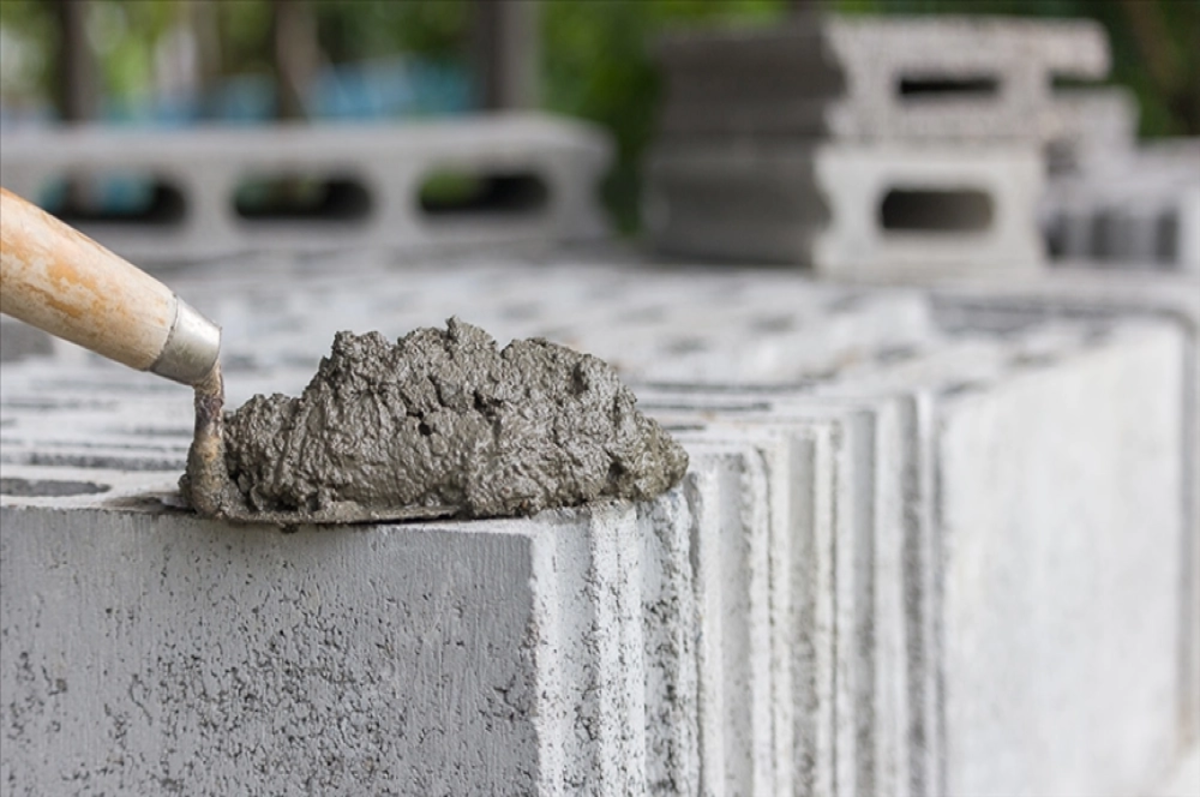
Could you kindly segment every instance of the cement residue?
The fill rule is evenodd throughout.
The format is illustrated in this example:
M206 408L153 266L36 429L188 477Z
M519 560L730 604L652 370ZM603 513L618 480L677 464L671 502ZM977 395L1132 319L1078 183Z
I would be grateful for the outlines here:
M378 333L338 333L330 354L299 398L256 396L225 419L225 462L231 479L253 513L295 512L325 515L338 506L448 508L465 517L527 515L543 509L576 505L604 497L650 499L679 482L687 467L686 453L658 424L635 409L635 397L605 362L540 339L511 342L502 352L486 332L452 318L446 331L420 328L393 345Z

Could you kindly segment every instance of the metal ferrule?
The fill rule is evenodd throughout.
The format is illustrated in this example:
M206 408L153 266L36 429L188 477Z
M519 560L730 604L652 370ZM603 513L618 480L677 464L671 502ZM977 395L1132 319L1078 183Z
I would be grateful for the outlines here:
M194 385L206 377L212 370L218 359L221 339L220 328L182 300L176 297L177 310L174 323L161 352L149 370L156 374L187 385Z

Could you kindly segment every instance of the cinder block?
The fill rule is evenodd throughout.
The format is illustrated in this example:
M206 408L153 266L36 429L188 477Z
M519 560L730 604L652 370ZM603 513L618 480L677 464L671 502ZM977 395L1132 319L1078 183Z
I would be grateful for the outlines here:
M1158 269L1200 273L1200 147L1193 138L1154 143L1104 158L1098 156L1081 162L1077 169L1053 176L1038 211L1056 260L1093 263L1097 268Z
M977 344L937 366L913 361L902 365L908 375L871 379L859 389L875 389L895 378L924 388L923 438L932 442L932 509L937 527L938 660L941 701L943 790L948 793L1047 793L1145 790L1179 748L1186 675L1181 681L1176 654L1188 639L1178 622L1185 591L1177 577L1182 543L1184 463L1179 454L1187 419L1182 400L1181 337L1178 327L1162 322L1113 327L1105 333L1043 334L1016 348L993 343L994 355L982 358ZM1117 692L1128 720L1115 728L1092 717L1093 706ZM955 359L977 363L968 379L954 370ZM1115 450L1147 459L1141 466L1122 460ZM1054 488L1053 501L1031 497ZM1137 620L1153 605L1154 622ZM995 458L989 445L1006 450Z
M553 574L532 572L537 537L552 545L558 532L584 536L587 522L526 523L330 532L306 529L289 536L259 529L224 527L162 512L6 507L3 511L3 721L7 741L3 778L14 793L51 793L64 787L89 791L223 793L257 789L355 791L365 788L378 793L492 791L517 794L552 786L556 774L542 769L538 751L550 738L538 725L550 714L567 710L543 692L555 640L536 636L545 630L534 593Z
M1116 271L1099 274L1089 269L1054 269L1047 278L1035 282L1009 281L999 284L984 280L958 280L935 291L935 308L941 322L952 329L981 324L1007 333L1052 318L1075 318L1094 324L1106 324L1123 317L1170 318L1186 336L1183 360L1184 381L1182 403L1185 412L1182 451L1185 488L1189 497L1184 506L1188 530L1181 541L1183 605L1181 627L1182 649L1179 668L1186 696L1181 705L1181 725L1185 739L1200 739L1200 631L1200 546L1200 346L1200 285L1193 277L1170 274L1132 274Z
M537 242L545 244L600 239L608 229L596 200L596 188L612 158L611 143L594 126L541 115L506 115L462 121L432 122L386 127L288 127L268 129L216 129L172 132L88 129L6 133L0 164L0 179L9 190L36 202L66 177L141 180L158 191L141 212L124 219L84 218L73 220L79 228L118 253L142 263L182 262L249 251L330 251L342 248L387 247L418 251ZM237 195L261 180L323 181L305 209L292 216L260 216L238 204ZM445 209L423 205L419 195L426 179L448 173L459 182L477 180L479 193Z
M1126 792L1146 788L1178 751L1176 712L1181 697L1174 651L1179 650L1179 554L1183 501L1179 449L1183 434L1181 340L1174 330L1157 330L998 388L993 395L958 394L945 413L939 449L941 523L947 566L944 597L947 788L948 793L1017 794ZM1095 713L1103 701L1105 716L1121 715L1119 728L1105 723Z
M1051 173L1079 173L1104 168L1104 161L1123 160L1136 148L1139 111L1136 96L1126 87L1107 86L1102 88L1060 89L1053 92L1053 103L1047 117L1047 154Z
M395 640L409 625L356 626L344 620L360 602L371 616L398 617L439 582L443 588L411 617L490 617L480 584L505 583L514 619L489 627L447 624L446 646L470 633L496 650L483 673L512 671L511 683L457 679L464 651L439 652L427 630L413 656L386 654L394 676L370 698L400 693L398 684L447 682L459 739L496 754L540 793L963 793L985 781L1019 793L1147 791L1186 738L1189 657L1196 654L1194 579L1163 577L1197 556L1184 502L1197 474L1185 444L1200 433L1187 409L1195 371L1196 290L1181 278L1158 290L1067 274L938 285L934 290L820 286L793 272L616 266L572 260L496 263L484 258L414 265L398 274L381 255L214 263L202 274L180 271L176 289L224 324L231 406L254 391L299 390L336 329L378 327L393 336L456 312L505 338L543 333L606 357L649 384L635 386L644 407L670 423L692 453L692 469L681 489L639 509L617 504L530 520L276 534L264 529L215 529L173 509L168 502L191 431L189 391L76 354L5 363L0 388L5 673L21 671L11 639L36 641L35 665L129 673L147 656L204 649L210 666L249 668L234 652L197 606L259 606L254 634L299 601L291 660L322 662L329 628L354 630L343 651ZM156 784L160 748L197 752L231 711L185 694L172 729L129 720L126 744L155 765L98 763L91 782ZM330 783L373 755L377 771L420 754L429 781L457 791L489 790L494 781L469 782L472 757L430 731L393 738L344 766L292 765L292 748L270 760ZM68 708L85 730L38 741L62 752L51 764L25 751L4 762L25 772L108 752L104 714ZM105 619L78 633L66 608L86 588L101 596L115 573L138 574L121 598L141 622L112 630ZM77 585L69 547L53 569L34 555L59 533L87 535L89 551L108 545L101 521L122 524L108 568L90 569ZM341 707L357 704L321 680L329 668L271 676L272 697L332 693ZM84 651L60 662L53 655L64 627L120 663L116 668ZM406 706L406 730L435 727L432 691ZM506 703L534 708L476 722L468 706ZM1072 684L1035 660L1042 648L1071 661ZM41 607L8 584L35 584L63 584ZM431 565L434 576L407 577L422 561L415 548L464 563ZM266 720L251 717L217 741L241 744ZM172 651L147 642L173 616ZM231 781L267 754L213 770ZM322 580L352 570L378 587ZM164 717L165 690L137 699ZM381 659L355 653L350 662L376 673ZM1122 722L1088 714L1103 698ZM127 709L112 683L92 691ZM330 727L344 719L332 708L317 717ZM1042 748L1068 762L1050 772ZM378 791L407 789L377 774ZM1147 623L1134 606L1163 613ZM1083 749L1078 767L1064 746ZM43 610L41 630L26 618Z
M1037 271L1043 255L1033 208L1041 186L1042 167L1036 149L1024 145L941 148L928 145L896 144L865 146L832 143L815 145L763 144L660 146L649 162L648 225L654 246L664 252L701 258L805 264L831 277L925 277L968 270L1010 273Z
M733 30L672 35L661 42L657 54L666 74L667 101L659 129L666 138L761 137L830 137L838 139L989 138L1046 139L1061 126L1052 95L1053 77L1103 79L1110 61L1106 32L1093 21L1039 21L976 17L905 18L865 17L804 17L790 26L759 30Z
M771 597L774 634L774 701L795 707L790 713L779 711L775 719L775 755L777 763L776 789L788 792L908 794L915 777L909 760L911 715L907 644L910 635L906 568L917 564L905 548L915 542L910 490L910 432L904 425L903 401L818 398L805 391L658 385L643 392L642 405L669 424L710 418L705 434L752 440L766 456L773 532L770 549ZM787 444L778 454L767 453L781 442Z

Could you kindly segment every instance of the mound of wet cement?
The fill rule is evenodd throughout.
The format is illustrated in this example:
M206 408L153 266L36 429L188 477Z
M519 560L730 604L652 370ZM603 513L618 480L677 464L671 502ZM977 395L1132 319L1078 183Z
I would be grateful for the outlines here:
M500 352L494 340L480 329L451 318L447 330L419 329L393 344L379 334L338 333L329 357L299 398L256 396L225 418L225 461L229 476L251 511L319 512L348 501L363 507L450 507L466 517L528 515L543 509L576 505L604 497L648 499L679 482L687 467L686 453L660 426L637 411L633 394L604 361L539 339L514 341Z

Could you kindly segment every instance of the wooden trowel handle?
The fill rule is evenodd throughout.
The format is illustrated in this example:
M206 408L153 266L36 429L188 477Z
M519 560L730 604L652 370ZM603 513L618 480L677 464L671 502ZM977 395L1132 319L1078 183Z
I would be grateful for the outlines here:
M47 332L136 369L150 371L179 382L194 385L208 375L218 358L221 330L177 297L169 288L89 238L12 193L0 188L0 310Z

